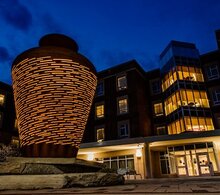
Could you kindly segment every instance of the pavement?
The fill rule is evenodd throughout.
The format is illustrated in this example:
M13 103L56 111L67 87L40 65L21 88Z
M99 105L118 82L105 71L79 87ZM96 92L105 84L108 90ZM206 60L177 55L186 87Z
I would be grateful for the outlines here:
M132 194L150 194L157 195L173 194L171 195L177 194L181 195L198 194L202 195L203 194L209 194L207 195L216 194L220 194L220 176L215 176L211 177L198 177L176 178L166 178L156 179L134 180L126 180L125 184L116 186L96 187L79 188L79 187L70 188L62 189L54 189L32 190L10 190L0 191L0 194L10 195L15 194L29 195L42 194L46 195L53 194L57 195L58 194L66 195L77 194L119 194L129 195Z

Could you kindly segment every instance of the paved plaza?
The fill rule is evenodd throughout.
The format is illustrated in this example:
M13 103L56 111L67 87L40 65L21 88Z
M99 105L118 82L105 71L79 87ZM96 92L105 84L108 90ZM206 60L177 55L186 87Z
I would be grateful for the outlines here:
M190 178L183 178L157 179L135 180L127 180L125 185L113 186L101 187L97 187L79 188L79 187L64 189L55 189L33 190L14 190L0 191L0 194L41 194L61 194L65 195L76 194L154 194L152 195L161 194L220 194L220 176L216 176L214 177Z

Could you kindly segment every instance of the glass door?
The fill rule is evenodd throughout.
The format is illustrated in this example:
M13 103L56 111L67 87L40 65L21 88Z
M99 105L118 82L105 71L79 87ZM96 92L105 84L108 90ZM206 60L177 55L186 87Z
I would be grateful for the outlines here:
M188 176L188 172L187 168L186 157L185 155L178 155L180 156L176 156L176 160L177 172L179 176Z
M212 168L211 170L211 166L212 164L210 162L209 158L208 153L197 153L197 159L199 170L199 172L201 176L209 175L213 174L210 172L214 170Z

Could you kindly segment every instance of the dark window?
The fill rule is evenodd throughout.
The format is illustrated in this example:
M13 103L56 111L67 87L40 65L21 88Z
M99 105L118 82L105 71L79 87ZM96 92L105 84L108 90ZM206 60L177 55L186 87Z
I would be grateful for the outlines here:
M157 132L157 135L167 135L168 134L167 130L165 126L161 126L156 128Z
M220 104L220 89L217 89L212 92L213 100L213 104L216 105Z
M100 96L104 95L104 83L105 82L101 81L97 84L96 92L96 96Z
M214 64L215 65L211 65L207 67L207 72L208 80L212 80L220 78L219 77L218 65Z
M151 91L153 95L161 93L161 84L160 80L154 80L152 81L151 82Z
M118 131L119 137L122 137L120 138L124 137L128 137L129 135L129 121L120 121L122 122L118 122Z

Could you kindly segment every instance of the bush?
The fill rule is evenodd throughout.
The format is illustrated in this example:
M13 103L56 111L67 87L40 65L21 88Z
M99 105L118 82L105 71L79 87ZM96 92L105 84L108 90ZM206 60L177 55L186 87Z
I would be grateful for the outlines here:
M6 159L6 157L16 157L21 156L21 155L20 151L18 147L14 145L7 145L9 146L4 145L0 145L0 162L4 162Z

